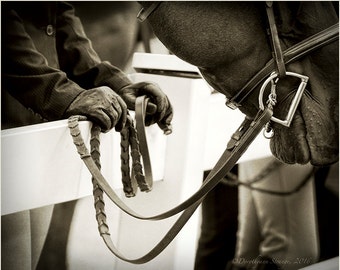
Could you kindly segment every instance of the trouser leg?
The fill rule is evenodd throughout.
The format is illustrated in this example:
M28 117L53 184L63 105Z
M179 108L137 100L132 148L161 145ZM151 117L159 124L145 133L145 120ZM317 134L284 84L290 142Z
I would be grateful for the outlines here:
M3 216L1 220L1 269L12 270L20 270L35 269L38 260L45 240L53 209L53 205L30 210L24 211Z
M21 212L2 216L1 221L1 269L16 270L24 270L31 269L31 246L30 223L30 216L29 211L23 211Z
M316 262L318 258L318 247L317 226L315 210L315 203L314 184L310 180L300 191L288 196L280 196L268 194L257 191L251 191L253 200L248 203L253 203L253 207L256 214L260 231L261 242L259 246L259 255L271 257L280 266L285 269L298 269L306 265ZM289 191L293 189L309 174L312 167L309 165L288 165L284 164L277 170L266 176L264 180L255 185L255 187L272 190L281 191ZM239 179L244 181L251 178L262 170L272 159L263 159L249 162L239 166ZM243 243L247 243L252 241L254 235L240 231L239 241ZM246 247L246 244L237 243L241 248L238 252L243 255L247 252L242 249ZM249 222L244 215L240 214L240 223ZM241 196L240 200L245 199Z
M60 270L67 269L66 257L68 238L71 227L73 216L74 210L78 200L74 200L67 202L56 204L54 207L53 213L50 225L41 255L39 260L37 263L37 270L41 269L42 270Z
M202 204L202 216L201 231L195 261L195 270L208 270L212 269L217 270L224 270L228 260L233 258L235 250L237 225L237 214L238 210L237 203L237 188L228 186L224 184L220 183L206 196Z
M55 205L51 205L35 209L30 210L31 231L32 255L32 269L35 270L37 266L40 255L42 251L50 224L53 210Z
M261 235L259 226L257 213L255 207L254 199L251 191L247 188L243 186L239 186L239 203L238 226L236 252L233 264L241 266L245 266L249 260L256 258L259 254L259 247L261 240Z
M339 256L339 242L333 239L339 239L339 162L329 167L319 168L315 174L315 183L317 207L319 231L320 247L320 261Z

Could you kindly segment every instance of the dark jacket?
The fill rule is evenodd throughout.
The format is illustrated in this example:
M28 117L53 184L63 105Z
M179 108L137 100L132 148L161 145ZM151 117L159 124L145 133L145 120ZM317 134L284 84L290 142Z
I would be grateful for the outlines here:
M75 16L73 6L63 2L2 2L2 9L2 128L28 124L27 121L39 122L39 119L55 120L62 119L65 111L76 96L85 90L104 85L117 90L131 83L122 71L107 62L102 62L92 47L91 43L85 34L79 18ZM34 112L38 119L25 118L25 113L33 114L28 111Z

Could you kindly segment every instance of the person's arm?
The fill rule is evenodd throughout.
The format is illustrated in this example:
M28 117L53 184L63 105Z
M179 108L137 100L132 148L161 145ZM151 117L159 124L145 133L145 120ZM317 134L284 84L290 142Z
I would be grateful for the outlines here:
M47 60L42 54L37 51L33 42L26 31L22 20L14 10L7 10L2 13L2 24L2 87L25 106L33 110L47 120L54 120L61 119L66 109L75 98L84 90L78 85L68 79L65 73L61 71L48 66Z
M66 3L60 2L62 3L58 3L57 25L56 34L58 55L61 69L66 72L69 78L76 82L85 89L101 86L107 86L116 92L131 83L131 82L121 70L106 61L102 61L94 50L89 39L87 38L80 20L75 14L73 7Z
M146 124L148 125L156 123L168 134L171 129L170 123L172 119L172 107L167 97L158 86L150 82L144 82L133 84L122 71L112 65L108 62L101 62L97 54L92 47L90 40L87 38L82 26L80 19L76 16L72 6L66 3L60 3L57 21L57 47L59 58L59 62L62 69L65 70L69 77L80 85L85 88L89 88L101 86L107 86L120 95L127 105L130 110L134 110L136 97L143 95L147 95L150 99L147 109L148 114Z
M36 48L30 36L25 30L25 26L22 20L14 9L6 9L2 14L2 30L3 36L2 57L2 87L26 107L31 109L49 121L62 119L70 116L76 114L84 115L101 126L102 130L106 131L114 127L119 131L125 125L127 109L125 102L114 92L107 87L103 86L86 90L68 78L66 74L61 70L50 67L46 58Z

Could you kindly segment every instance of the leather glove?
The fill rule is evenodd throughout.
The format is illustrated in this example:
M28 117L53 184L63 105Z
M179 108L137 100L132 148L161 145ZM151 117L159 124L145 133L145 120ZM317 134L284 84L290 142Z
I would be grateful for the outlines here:
M136 98L140 96L146 95L149 99L149 101L146 110L146 118L145 125L149 126L152 124L157 123L159 127L163 130L165 134L170 134L172 131L171 123L173 116L173 110L170 102L168 98L159 87L159 86L153 83L149 82L138 82L140 83L131 84L124 87L119 90L118 93L122 98L125 102L130 110L135 110L135 106Z
M84 91L76 97L74 101L70 104L66 111L64 115L66 117L73 115L83 115L95 123L100 126L103 132L107 132L114 127L116 131L121 131L125 125L127 116L127 107L125 103L120 96L115 93L111 88L104 86L95 88Z

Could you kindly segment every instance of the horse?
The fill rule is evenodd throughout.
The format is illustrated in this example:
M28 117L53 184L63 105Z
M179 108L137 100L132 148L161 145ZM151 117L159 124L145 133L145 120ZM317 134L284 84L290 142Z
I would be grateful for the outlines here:
M157 37L171 52L183 60L197 66L203 78L217 91L225 95L228 107L237 108L248 118L255 118L260 108L259 97L261 93L263 80L253 87L253 91L246 95L241 92L252 83L254 78L265 68L272 59L285 60L285 57L279 58L275 50L279 47L281 51L286 51L316 34L338 23L338 3L324 2L246 2L242 1L232 2L184 2L180 1L150 2L139 2L143 8L139 14L141 20L147 19ZM339 149L338 141L339 135L339 92L338 87L339 77L338 42L332 42L305 55L298 60L287 63L278 61L279 65L271 71L281 74L276 85L276 98L273 110L276 119L283 119L289 110L299 88L300 79L285 75L286 71L304 75L309 78L291 122L288 126L275 121L270 121L270 129L274 132L270 140L270 147L274 157L287 164L305 164L310 163L315 166L327 166L337 162ZM277 36L276 47L267 11L268 5L272 5ZM210 224L216 221L206 215L217 207L208 202L202 202L206 213L201 219L208 218ZM198 269L203 265L200 259L210 265L214 262L213 255L207 259L198 252L196 261ZM319 199L324 202L325 198L321 193L320 181L316 181ZM337 228L333 229L323 224L322 214L319 218L319 224L336 234ZM215 191L212 196L226 197L222 190L220 196ZM206 232L210 227L203 224L201 229ZM321 240L325 237L324 232L320 231ZM320 242L322 253L326 246ZM217 233L216 237L220 239L222 234ZM325 219L332 219L331 215ZM333 204L339 199L335 198ZM208 251L203 248L203 253Z
M269 38L265 2L215 2L167 1L158 3L148 2L140 2L146 12L149 8L147 19L159 40L174 54L180 58L198 67L204 79L217 91L225 95L228 100L232 99L273 56L271 42ZM339 78L338 65L338 42L333 42L312 52L300 59L285 65L286 70L309 76L309 81L289 127L272 121L271 127L274 132L270 142L270 147L274 156L285 163L292 164L296 163L305 164L309 162L317 167L337 163L339 150L338 139L338 124L339 120L338 105L338 82ZM273 3L273 5L280 47L284 50L313 35L337 23L338 19L337 10L334 3L328 2L280 2ZM289 76L283 76L277 85L277 102L274 108L274 116L278 118L284 117L288 110L299 84L297 79ZM238 109L248 117L253 118L259 109L259 98L260 84L241 103L237 105Z

